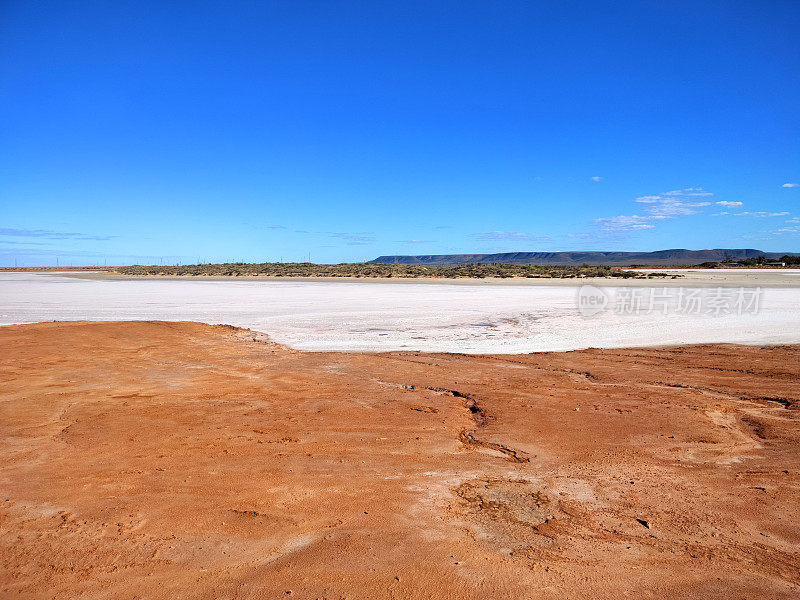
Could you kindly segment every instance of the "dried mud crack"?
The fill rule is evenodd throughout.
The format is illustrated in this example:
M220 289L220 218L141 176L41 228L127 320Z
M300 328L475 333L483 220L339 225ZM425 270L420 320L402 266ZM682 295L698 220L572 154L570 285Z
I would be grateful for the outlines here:
M478 402L476 398L470 394L451 389L427 387L430 391L449 395L464 400L463 406L468 412L476 427L463 429L458 433L458 439L467 447L480 447L495 451L503 455L510 461L520 463L530 462L530 458L520 451L499 443L484 440L476 438L476 434L479 429L486 426L487 422L492 418Z

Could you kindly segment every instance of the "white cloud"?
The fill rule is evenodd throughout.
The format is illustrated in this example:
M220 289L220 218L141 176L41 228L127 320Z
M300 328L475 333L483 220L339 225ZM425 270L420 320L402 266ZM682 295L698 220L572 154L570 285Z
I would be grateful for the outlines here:
M714 204L721 206L731 207L738 206L742 206L744 202L736 201L718 201Z
M655 218L651 216L633 215L620 215L620 216L600 218L594 220L595 223L605 230L610 231L629 231L650 229L655 226L647 222Z
M754 212L744 211L746 212L735 213L735 215L740 216L749 216L759 218L771 217L784 216L791 214L787 211L781 212L770 212L758 211Z
M667 217L671 217L696 214L698 212L696 208L708 206L712 203L708 202L693 202L687 201L674 197L663 198L646 209L648 213L658 216Z
M697 197L699 196L704 197L713 196L714 194L703 189L699 187L690 187L680 190L673 190L665 193L662 195L669 196L688 196Z
M709 216L720 216L732 214L731 213L727 211L723 211L718 213L713 213Z
M622 215L595 219L595 224L607 231L626 231L650 229L656 226L651 221L669 219L681 216L697 214L700 208L710 206L712 202L698 199L705 197L710 197L715 194L699 187L691 187L653 195L646 195L635 198L635 202L648 205L643 210L648 214L640 215ZM742 203L734 203L728 204L721 201L716 203L725 206L739 205Z
M792 218L787 220L786 223L800 223L800 217L794 217Z
M800 184L796 183L785 183L780 187L787 188L791 188L800 187Z
M796 234L800 234L800 226L791 226L789 227L784 227L773 230L768 233L773 235Z
M711 205L709 201L697 201L696 197L704 197L713 196L713 192L708 192L701 188L687 188L680 190L674 190L657 195L648 195L637 197L635 202L652 205L645 209L650 215L668 218L699 213L696 209Z
M603 178L604 177L598 176L593 176L592 175L591 180L595 182L600 182Z

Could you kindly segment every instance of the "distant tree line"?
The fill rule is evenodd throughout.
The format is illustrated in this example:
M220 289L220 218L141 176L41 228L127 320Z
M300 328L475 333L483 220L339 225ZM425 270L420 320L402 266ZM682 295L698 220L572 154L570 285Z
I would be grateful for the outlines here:
M746 266L750 267L755 266L761 266L768 263L781 262L788 266L796 266L800 265L800 256L785 255L778 259L771 259L763 255L735 261L728 257L722 264L731 265Z

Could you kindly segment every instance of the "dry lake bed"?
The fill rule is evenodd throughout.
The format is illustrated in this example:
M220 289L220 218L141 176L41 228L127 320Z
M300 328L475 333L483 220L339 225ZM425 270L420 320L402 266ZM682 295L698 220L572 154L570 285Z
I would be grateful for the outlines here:
M59 320L152 320L189 321L240 326L268 334L275 341L300 350L337 351L371 351L410 350L480 353L504 353L705 343L781 344L800 343L800 270L675 271L681 279L645 280L509 280L454 281L408 280L400 282L381 280L314 281L290 280L175 278L122 278L100 274L0 273L0 325ZM605 296L605 309L591 316L578 310L581 294Z

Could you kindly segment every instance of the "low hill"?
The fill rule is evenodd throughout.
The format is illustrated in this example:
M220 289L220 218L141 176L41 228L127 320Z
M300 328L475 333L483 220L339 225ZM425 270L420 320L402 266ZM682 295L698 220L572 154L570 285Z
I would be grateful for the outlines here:
M775 259L790 253L780 252L765 252L755 249L709 249L703 250L670 249L650 252L614 252L592 251L557 252L517 252L486 254L416 255L383 255L369 262L374 263L393 263L437 266L488 263L551 265L571 266L582 265L605 266L654 265L697 265L707 262L720 262L727 259L736 261L763 256L769 259Z

